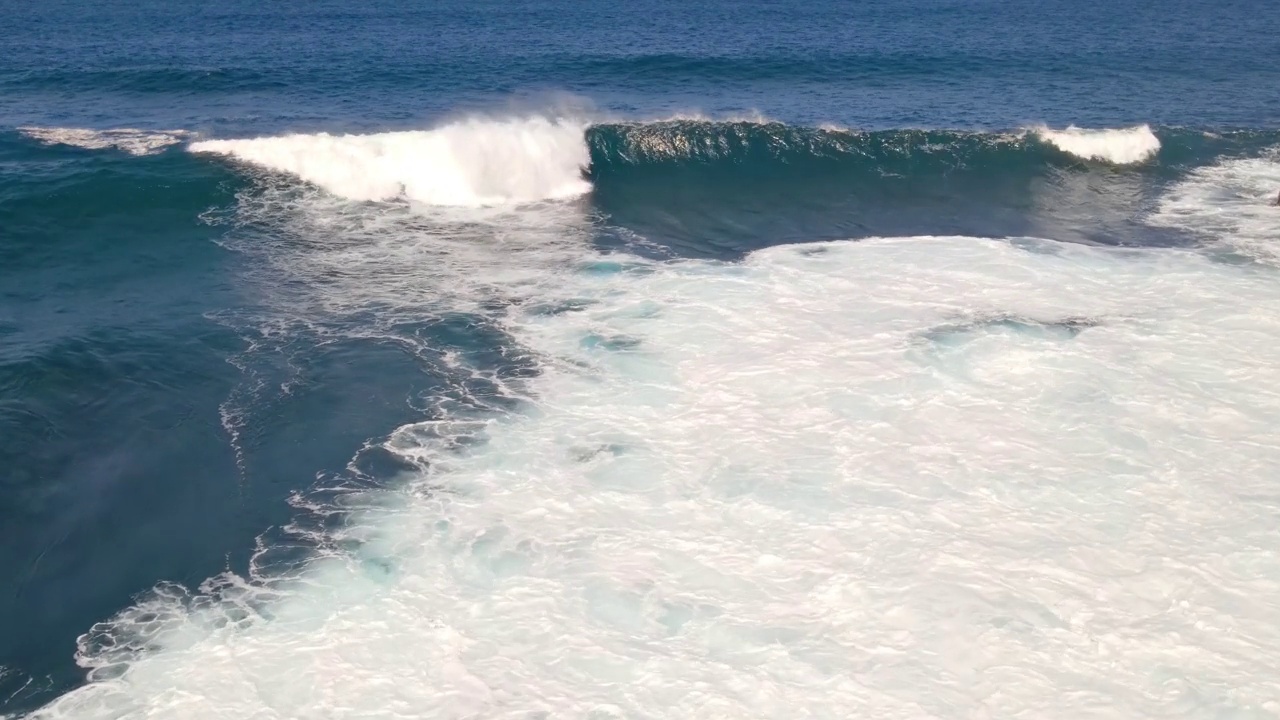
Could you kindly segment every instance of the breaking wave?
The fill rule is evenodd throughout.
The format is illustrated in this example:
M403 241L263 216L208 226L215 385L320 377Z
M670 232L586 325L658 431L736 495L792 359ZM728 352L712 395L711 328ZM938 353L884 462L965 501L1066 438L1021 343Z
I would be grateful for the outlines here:
M1043 128L1035 129L1036 135L1060 150L1076 157L1120 165L1139 163L1151 159L1159 150L1162 144L1148 125L1142 125L1130 128L1093 130L1072 127L1059 131Z
M347 199L375 201L403 198L429 205L480 206L569 198L586 192L591 188L581 173L590 160L583 139L584 126L579 123L536 117L506 121L470 120L431 130L359 135L300 134L253 139L200 141L191 145L192 152L219 154L274 171L289 173Z
M350 200L383 201L401 198L429 205L472 206L515 204L573 197L591 191L591 181L607 181L637 173L730 171L736 174L775 174L779 172L866 174L874 178L935 173L978 167L1015 171L1072 159L1127 165L1151 159L1161 144L1147 125L1123 130L1085 131L1073 128L1058 132L1043 129L1003 133L915 130L862 132L832 127L808 128L767 121L672 120L643 123L594 123L536 117L502 120L464 120L429 130L358 135L302 134L246 139L207 140L191 143L191 152L216 154L268 170L291 174Z
M520 204L580 196L603 184L673 180L775 183L838 180L844 184L937 178L959 173L992 177L1032 175L1054 167L1087 169L1097 165L1121 168L1205 161L1205 155L1240 145L1230 137L1211 142L1204 134L1175 129L1156 130L1147 125L1113 129L1050 128L1037 127L999 132L911 129L860 131L829 125L812 128L759 119L722 121L686 117L648 122L603 122L533 115L506 119L476 118L457 121L426 130L342 135L315 133L236 139L199 139L186 130L150 131L133 129L21 128L21 134L44 143L92 149L114 149L137 155L152 154L183 143L194 153L221 156L232 162L296 177L343 198L364 201L406 200L427 205L469 207Z

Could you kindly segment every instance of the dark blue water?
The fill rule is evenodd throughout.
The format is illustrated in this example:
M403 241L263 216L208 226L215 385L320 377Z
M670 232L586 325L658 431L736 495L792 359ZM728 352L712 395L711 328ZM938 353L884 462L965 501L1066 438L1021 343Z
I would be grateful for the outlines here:
M77 638L162 580L193 587L225 568L243 574L257 550L275 544L306 492L321 483L385 483L402 461L361 447L406 422L431 417L443 404L500 405L496 383L529 371L477 308L419 321L384 311L385 298L357 307L320 307L310 290L342 281L342 262L300 273L275 263L305 243L368 241L379 229L287 231L242 200L279 189L233 160L186 151L192 140L430 129L471 114L584 118L592 243L655 257L733 257L774 243L898 235L1036 236L1103 245L1191 246L1200 240L1184 230L1142 222L1166 190L1198 167L1263 155L1280 142L1280 12L1263 0L1193 1L872 0L867 2L362 2L95 3L56 0L7 5L0 40L0 713L29 711L84 681L74 658ZM1072 154L1024 127L1149 127L1160 148L1142 162L1113 162ZM126 128L151 145L134 152L101 136L58 133ZM490 375L457 374L455 355ZM155 131L186 131L171 144L153 143ZM259 561L289 562L277 548Z

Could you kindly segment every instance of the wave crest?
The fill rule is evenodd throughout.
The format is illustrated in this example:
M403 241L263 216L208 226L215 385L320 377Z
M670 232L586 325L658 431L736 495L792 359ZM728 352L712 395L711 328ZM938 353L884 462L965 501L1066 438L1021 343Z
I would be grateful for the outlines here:
M589 158L583 139L584 125L578 122L534 117L508 120L467 120L424 131L408 131L361 135L300 134L250 139L198 141L190 146L192 152L218 154L270 170L289 173L347 199L362 201L392 200L401 197L428 205L477 206L514 204L573 197L587 192L591 187L582 175Z
M1123 165L1141 163L1154 157L1161 147L1161 143L1149 125L1143 125L1120 129L1086 129L1070 126L1064 130L1052 130L1046 127L1035 128L1034 132L1041 139L1062 151L1083 159Z

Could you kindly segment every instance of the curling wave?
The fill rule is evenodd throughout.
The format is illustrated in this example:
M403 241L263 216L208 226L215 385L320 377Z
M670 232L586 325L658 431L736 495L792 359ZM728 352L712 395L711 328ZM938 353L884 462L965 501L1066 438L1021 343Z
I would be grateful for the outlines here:
M618 166L690 163L741 166L759 162L828 165L856 163L889 172L963 165L974 162L1016 162L1019 158L1046 163L1065 156L1120 165L1132 164L1151 159L1160 148L1160 141L1148 125L1116 130L1083 130L1072 127L1060 132L1042 128L999 133L911 129L864 132L831 126L813 128L793 126L776 122L712 122L701 120L676 120L651 123L604 124L593 126L588 133L594 172Z
M591 183L636 173L727 170L745 175L795 171L826 174L868 173L875 177L927 174L974 167L1013 169L1084 160L1122 165L1144 162L1158 153L1160 142L1148 126L1119 130L1084 131L1076 128L995 133L928 130L855 131L831 127L810 128L764 121L673 120L643 123L591 123L534 116L507 120L464 120L429 130L357 135L303 134L247 139L207 140L191 143L192 152L217 154L269 170L291 174L340 196L359 201L382 201L402 198L430 205L483 206L569 198L589 192Z

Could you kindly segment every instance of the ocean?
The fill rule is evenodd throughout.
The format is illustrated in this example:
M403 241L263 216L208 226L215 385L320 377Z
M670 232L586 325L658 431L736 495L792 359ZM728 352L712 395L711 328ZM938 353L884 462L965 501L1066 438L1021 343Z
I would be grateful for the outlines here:
M10 2L0 37L0 718L592 718L1278 718L1280 702L1280 206L1280 12L1265 1L1062 0L552 1L112 3Z

